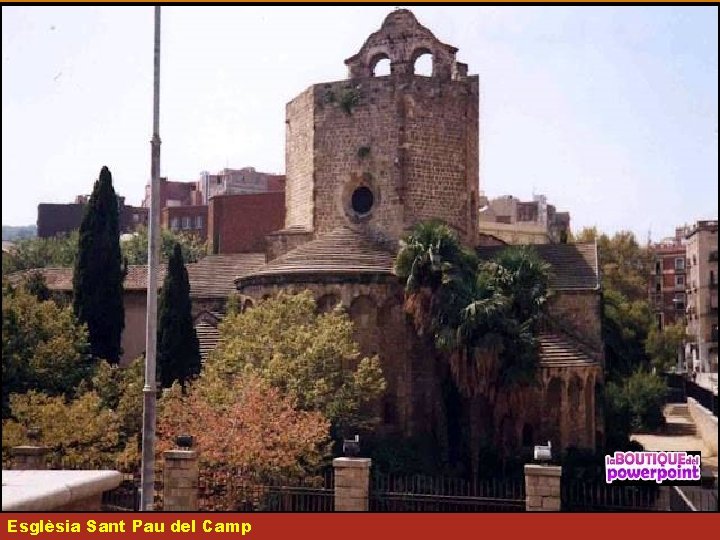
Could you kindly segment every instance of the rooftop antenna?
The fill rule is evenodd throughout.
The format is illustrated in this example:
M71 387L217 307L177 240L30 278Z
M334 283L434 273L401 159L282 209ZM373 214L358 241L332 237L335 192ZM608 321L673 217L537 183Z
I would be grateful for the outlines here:
M159 251L159 198L160 154L159 118L160 34L160 6L155 6L154 15L154 80L153 103L153 133L151 143L151 201L149 213L149 222L146 337L145 372L145 383L143 389L143 418L140 511L152 511L154 499L154 455L156 420L156 360L158 269Z

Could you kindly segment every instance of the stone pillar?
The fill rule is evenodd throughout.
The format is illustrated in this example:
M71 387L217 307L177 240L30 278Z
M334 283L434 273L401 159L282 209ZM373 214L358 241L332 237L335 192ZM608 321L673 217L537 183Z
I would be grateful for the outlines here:
M12 464L12 470L46 470L47 468L45 457L48 451L48 447L26 445L28 446L17 446L11 448Z
M333 459L334 475L334 485L335 511L369 511L369 475L371 464L371 458L340 457Z
M526 511L559 511L561 508L561 474L562 468L559 466L555 466L531 464L526 464L524 468L525 475L526 495Z
M163 511L198 511L198 481L199 477L198 456L197 452L192 450L170 450L163 453L164 462L163 471Z

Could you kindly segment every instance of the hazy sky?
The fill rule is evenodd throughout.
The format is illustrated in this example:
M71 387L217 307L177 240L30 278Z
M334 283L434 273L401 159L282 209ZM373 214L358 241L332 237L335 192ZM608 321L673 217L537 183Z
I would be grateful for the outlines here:
M480 76L480 185L489 197L511 194L525 199L542 192L561 210L570 210L574 229L593 224L605 231L632 230L644 241L650 228L654 239L671 234L676 224L718 217L718 7L412 7L418 19L442 40L459 48L458 59ZM132 204L139 204L149 178L152 96L153 7L12 7L2 6L2 224L34 224L38 202L70 202L76 194L88 193L102 165L110 166L117 190ZM367 36L378 29L390 7L162 7L161 174L175 180L196 180L200 171L249 166L268 172L284 172L284 104L311 84L346 78L343 60L358 51Z

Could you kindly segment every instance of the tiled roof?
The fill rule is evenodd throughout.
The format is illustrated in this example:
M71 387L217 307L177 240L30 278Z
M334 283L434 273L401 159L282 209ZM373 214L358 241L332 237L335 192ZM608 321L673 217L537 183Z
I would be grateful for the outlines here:
M201 359L205 362L208 356L217 346L219 339L219 333L217 325L223 317L222 313L212 312L211 317L198 318L195 323L195 330L199 343Z
M284 281L295 279L310 279L321 276L366 276L393 275L394 253L386 249L370 238L348 227L342 226L292 250L238 280L239 285L271 281L282 275Z
M579 244L547 244L533 245L541 258L551 266L550 287L556 290L594 290L599 288L599 278L597 252L596 243L583 243ZM491 259L507 246L482 246L477 248L478 256L482 259Z
M265 255L261 253L253 254L236 254L207 256L196 263L187 265L191 289L191 297L198 298L225 298L231 293L235 291L235 279L245 275L262 266L265 262Z
M264 254L232 254L228 255L213 255L207 256L196 263L187 264L192 298L225 298L235 290L234 280L261 266L265 260ZM51 291L66 292L72 291L73 268L44 268L35 271L41 272L45 277L48 287ZM147 265L129 265L123 288L127 291L144 291L147 287ZM166 265L159 265L158 278L158 287L162 286L166 270ZM10 282L17 282L32 270L13 274L10 278Z
M553 333L543 333L538 335L538 339L540 346L540 367L586 366L597 364L594 360L573 344L570 340Z

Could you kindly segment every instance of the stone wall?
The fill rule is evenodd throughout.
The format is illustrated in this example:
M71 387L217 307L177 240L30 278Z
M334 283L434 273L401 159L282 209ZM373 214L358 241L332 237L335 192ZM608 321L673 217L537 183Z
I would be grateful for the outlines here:
M268 262L273 260L287 252L292 250L313 239L313 235L312 231L300 228L291 228L276 231L269 234L265 237L265 247L266 259Z
M391 76L317 84L290 103L287 108L287 225L311 226L306 216L312 215L312 225L319 234L349 223L363 226L395 240L417 222L429 219L441 219L454 227L465 241L473 243L477 230L478 148L478 77L455 81L440 81L430 77L412 76L401 78ZM369 188L374 198L372 211L361 215L353 210L351 202L353 191L362 186ZM312 123L306 119L311 107ZM314 197L314 205L309 203L309 196ZM309 93L314 101L308 103Z
M526 489L526 511L560 511L561 507L561 478L562 468L557 466L537 465L527 464L524 469Z
M709 456L718 456L718 418L710 411L701 405L693 398L687 398L688 410L693 421L702 440L708 451Z
M416 223L430 219L442 220L457 230L464 242L473 245L477 234L479 174L479 77L467 75L467 66L455 61L455 47L442 43L407 10L396 10L387 16L381 28L367 39L358 53L347 60L350 79L313 85L286 106L287 226L302 226L321 234L343 225L352 224L365 228L369 232L395 240ZM432 54L433 68L431 76L415 75L415 61L423 54ZM372 200L368 208L362 209L352 202L357 189L369 190ZM376 63L383 58L390 59L391 74L374 77Z
M431 430L438 425L427 420L439 418L440 395L435 369L434 357L421 349L412 327L406 319L402 304L403 300L402 287L397 283L351 283L337 284L316 282L272 285L256 285L243 287L242 294L254 303L263 298L274 296L281 291L292 294L307 290L312 292L320 311L330 310L338 303L344 307L355 324L354 337L363 355L368 356L378 355L387 386L382 402L376 405L382 421L377 434L401 434L410 435Z
M314 95L313 88L309 88L286 105L286 216L285 221L286 227L299 226L312 230L313 226L313 189L314 117Z
M581 337L599 354L594 358L599 361L603 361L602 354L603 344L602 340L601 321L602 299L599 291L556 291L551 299L549 310L553 317L561 322L572 337Z

